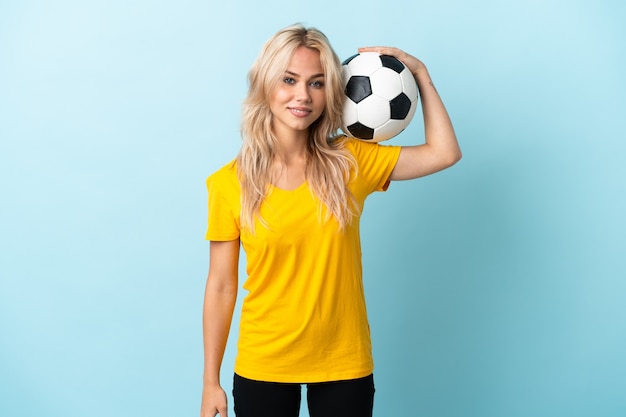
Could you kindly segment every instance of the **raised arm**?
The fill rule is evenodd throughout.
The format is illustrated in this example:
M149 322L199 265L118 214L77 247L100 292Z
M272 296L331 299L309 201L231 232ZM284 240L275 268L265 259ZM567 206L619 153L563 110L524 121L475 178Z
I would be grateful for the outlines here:
M461 159L461 151L451 121L443 103L432 81L425 65L418 59L397 48L385 47L361 47L358 52L378 52L382 54L394 56L403 62L413 74L418 86L424 120L425 136L425 143L411 146L402 147L399 159L391 175L390 180L405 180L417 178L437 172L453 165Z
M206 285L203 316L204 350L204 382L200 417L214 417L219 413L220 417L227 417L227 396L220 384L220 369L229 332L236 300L238 285L238 265L240 245L239 239L221 242L210 241L210 254L209 271Z

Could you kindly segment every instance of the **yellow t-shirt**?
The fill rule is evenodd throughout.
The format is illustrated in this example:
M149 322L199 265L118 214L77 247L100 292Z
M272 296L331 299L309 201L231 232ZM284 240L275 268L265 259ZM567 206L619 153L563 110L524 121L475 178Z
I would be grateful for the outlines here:
M235 163L231 162L207 178L209 197L209 212L206 239L220 241L240 238L247 260L247 278L242 286L247 291L242 308L235 372L246 378L265 381L306 383L352 379L366 376L373 372L372 349L363 288L359 217L341 231L335 218L320 224L318 213L319 200L313 196L306 182L294 190L287 191L273 187L260 208L261 215L270 226L266 228L257 221L255 236L240 228L240 190ZM385 190L400 153L400 147L374 144L350 139L346 147L356 158L359 174L353 175L348 185L361 208L367 196L373 192Z

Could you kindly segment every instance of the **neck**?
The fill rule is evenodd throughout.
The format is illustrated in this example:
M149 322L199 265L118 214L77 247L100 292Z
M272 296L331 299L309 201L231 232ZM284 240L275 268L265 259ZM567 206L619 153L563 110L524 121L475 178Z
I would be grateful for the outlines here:
M287 136L283 135L277 137L280 146L278 150L277 157L283 161L288 163L292 160L301 160L302 158L306 158L307 150L308 132L298 132Z
M280 189L291 190L295 189L306 181L306 168L308 159L306 145L306 139L300 139L284 140L279 140L280 145L274 158L272 166L271 179L272 184Z

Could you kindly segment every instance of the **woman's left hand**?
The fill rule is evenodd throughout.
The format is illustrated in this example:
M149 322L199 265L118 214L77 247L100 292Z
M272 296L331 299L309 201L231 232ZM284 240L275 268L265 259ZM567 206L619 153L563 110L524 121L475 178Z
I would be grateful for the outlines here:
M363 47L358 49L358 53L365 52L377 52L383 55L390 55L395 57L405 64L411 72L416 76L419 71L426 70L426 67L422 61L398 48L393 47L375 46L370 47Z

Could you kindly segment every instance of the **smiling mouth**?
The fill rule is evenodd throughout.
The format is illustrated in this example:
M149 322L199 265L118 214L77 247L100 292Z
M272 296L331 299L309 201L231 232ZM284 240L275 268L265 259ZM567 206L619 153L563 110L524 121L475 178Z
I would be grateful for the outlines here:
M289 109L294 115L299 116L306 116L313 112L311 110L307 108L302 108L290 107Z

